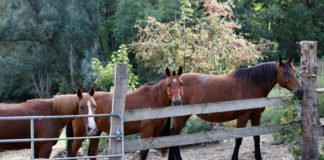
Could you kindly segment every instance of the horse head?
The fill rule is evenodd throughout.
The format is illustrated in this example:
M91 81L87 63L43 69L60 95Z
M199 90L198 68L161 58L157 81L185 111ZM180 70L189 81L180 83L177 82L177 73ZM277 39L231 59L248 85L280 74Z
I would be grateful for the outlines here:
M88 115L90 116L94 114L95 112L96 107L96 103L93 97L95 91L93 87L87 94L83 94L81 89L80 88L77 92L77 95L79 99L78 106L78 114L81 115ZM81 118L84 125L85 126L87 135L94 135L97 131L96 122L95 124L94 117L83 117L85 118Z
M178 72L174 71L171 73L169 69L170 68L166 68L165 73L167 77L167 83L166 81L167 91L168 97L171 99L172 103L172 105L176 106L177 105L181 105L182 103L182 97L184 93L183 92L183 85L184 85L182 80L181 80L180 76L182 73L182 67L179 67Z
M276 73L277 81L281 87L285 88L289 90L295 94L297 96L299 100L302 100L303 96L303 90L301 85L297 78L296 73L296 71L292 63L292 58L290 57L286 60L282 60L281 56L280 58L279 56L279 63L276 64Z

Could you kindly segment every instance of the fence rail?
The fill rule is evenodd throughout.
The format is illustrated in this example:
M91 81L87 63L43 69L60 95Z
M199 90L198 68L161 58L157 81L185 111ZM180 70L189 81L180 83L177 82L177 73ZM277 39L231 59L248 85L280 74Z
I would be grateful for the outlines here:
M32 119L36 120L43 119L52 119L69 118L78 118L93 117L97 117L110 116L108 117L113 116L115 116L120 118L120 116L116 114L94 114L92 115L65 115L49 116L42 115L38 116L16 116L4 117L0 117L0 120L28 120Z
M198 114L202 114L222 112L242 110L261 108L268 106L276 106L289 103L288 101L284 101L281 97L273 97L269 98L258 98L241 100L231 101L212 103L196 104L192 105L174 106L160 108L156 108L129 110L125 110L124 121L134 121L139 120L152 119L170 117L190 115Z
M268 134L280 131L281 127L285 125L282 124L275 124L271 125L267 125L256 127L240 128L236 128L228 130L222 131L213 131L197 133L184 135L180 135L164 137L149 138L132 140L125 142L125 152L131 152L135 151L156 148L160 148L174 146L178 146L195 144L202 143L210 142L219 140L230 139L234 138L251 136Z

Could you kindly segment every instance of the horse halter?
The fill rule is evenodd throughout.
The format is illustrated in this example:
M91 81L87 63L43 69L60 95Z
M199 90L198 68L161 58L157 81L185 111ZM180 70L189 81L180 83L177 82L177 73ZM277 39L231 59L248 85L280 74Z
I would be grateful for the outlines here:
M174 88L176 89L168 90L167 89L167 93L170 98L173 94L178 93L181 95L179 96L183 96L183 89L181 88Z

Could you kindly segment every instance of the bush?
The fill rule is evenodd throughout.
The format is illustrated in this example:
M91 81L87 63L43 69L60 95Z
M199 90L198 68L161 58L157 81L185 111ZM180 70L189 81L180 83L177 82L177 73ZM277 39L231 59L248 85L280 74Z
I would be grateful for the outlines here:
M191 117L187 122L185 128L182 129L182 133L187 134L194 133L198 132L209 131L211 127L211 123L206 121L201 120L201 119L196 116L191 116Z

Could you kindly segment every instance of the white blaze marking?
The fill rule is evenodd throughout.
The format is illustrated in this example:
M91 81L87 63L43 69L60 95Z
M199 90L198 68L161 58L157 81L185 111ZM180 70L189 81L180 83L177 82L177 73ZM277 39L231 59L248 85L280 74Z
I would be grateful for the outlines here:
M174 79L173 78L173 82L176 82L178 80Z
M88 127L91 127L89 128L94 129L96 126L94 119L94 117L88 117ZM91 104L90 101L87 101L88 111L88 115L93 115L91 108Z

